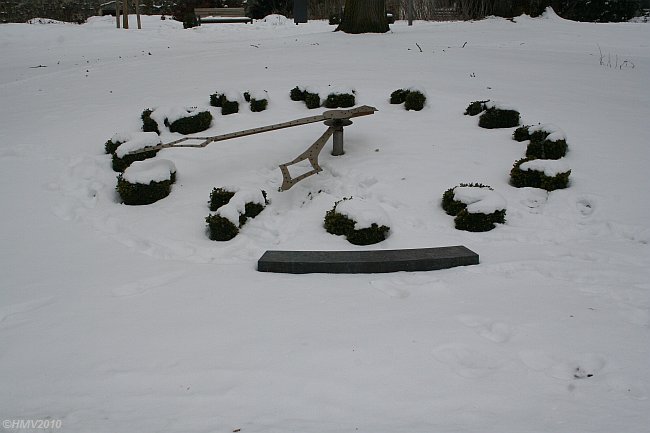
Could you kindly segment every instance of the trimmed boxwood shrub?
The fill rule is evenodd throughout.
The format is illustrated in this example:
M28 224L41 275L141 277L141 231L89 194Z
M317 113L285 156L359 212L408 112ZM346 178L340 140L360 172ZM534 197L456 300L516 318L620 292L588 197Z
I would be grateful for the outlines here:
M169 180L157 182L153 181L148 184L135 183L131 183L124 179L122 173L118 175L118 179L116 189L125 205L148 205L168 196L171 190L171 185L176 181L176 173L172 172Z
M209 239L217 241L227 241L233 239L239 232L239 228L232 223L229 219L216 214L214 215L209 215L205 220L208 226L209 234Z
M266 109L268 105L268 99L257 99L251 98L250 101L250 108L251 112L260 112L266 110Z
M223 115L227 115L237 113L239 110L239 102L237 101L231 101L225 98L222 102L221 111L222 116Z
M531 126L529 125L519 126L513 133L513 136L512 136L515 141L522 142L530 139L530 135L529 130Z
M336 212L336 204L331 210L327 211L324 220L324 226L327 232L336 235L346 235L354 230L355 223L356 222L343 215Z
M151 118L151 114L153 113L153 109L146 109L142 112L141 117L143 124L142 128L143 132L154 132L160 135L160 131L157 122Z
M467 205L459 200L455 200L454 195L454 189L457 187L452 187L447 190L443 193L442 200L442 207L448 215L452 216L456 216L461 210L465 209ZM494 190L489 186L478 183L462 183L457 186L460 187L467 187L486 188L490 190Z
M213 188L213 189L210 195L209 207L211 211L215 211L221 207L229 202L231 198L235 195L235 192L230 191L224 188Z
M206 223L208 224L209 236L210 240L227 241L232 239L239 233L239 229L246 223L249 218L254 218L262 212L269 203L266 192L263 189L261 192L264 199L264 204L253 202L246 202L244 205L244 213L239 213L237 226L227 218L217 214L206 216ZM209 204L211 211L215 211L229 203L238 192L233 192L223 188L215 188L211 191Z
M186 135L204 131L210 127L212 120L212 114L208 111L202 111L194 115L178 119L168 125L171 132L177 132Z
M155 157L159 150L153 150L134 154L128 154L120 158L114 152L112 158L112 167L115 172L122 172L131 165L134 161L142 161L151 158Z
M484 105L490 100L485 100L483 101L475 101L471 102L464 113L465 115L474 116L475 116L486 110L486 106Z
M306 93L306 91L301 89L297 86L290 90L290 99L293 101L305 101Z
M373 245L386 239L386 235L389 231L389 227L385 226L379 226L374 222L370 227L351 231L346 237L349 242L355 245Z
M113 142L110 138L105 144L105 153L108 154L114 154L117 149L121 143L122 142L116 141L118 142Z
M225 95L217 92L211 95L210 96L210 105L212 106L221 108L223 104L223 103L226 99Z
M346 108L353 107L356 103L355 99L355 95L350 93L330 93L323 104L327 108Z
M571 170L566 171L553 176L548 176L543 172L535 170L521 170L520 166L526 162L533 160L535 158L524 158L515 162L515 163L510 173L510 184L516 187L526 187L541 188L550 191L558 189L563 189L568 187L569 177L571 173Z
M308 109L315 109L320 107L321 103L319 94L315 93L313 93L305 92L305 98L304 100L306 105Z
M409 92L405 99L405 109L410 110L419 111L423 109L426 100L426 96L420 91L415 90Z
M476 213L469 213L466 208L458 213L454 219L456 229L473 232L483 232L492 230L495 226L496 223L505 223L505 209L496 211L490 214Z
M455 200L455 189L459 187L482 188L492 191L494 190L489 186L478 183L462 183L456 187L448 189L443 195L442 200L442 207L448 215L454 216L455 229L474 232L482 232L492 230L497 223L505 223L506 209L498 209L493 212L488 214L477 212L470 213L467 209L468 205L459 200Z
M410 92L409 90L403 89L399 89L394 91L393 91L390 96L390 103L393 104L401 104L405 102L407 96Z
M537 130L530 134L530 142L527 147L526 153L526 157L530 159L559 159L565 156L568 149L567 143L565 139L549 140L550 132L542 130Z
M348 217L336 211L336 207L342 201L338 201L331 210L327 211L324 220L324 226L327 232L336 235L344 235L349 242L355 245L371 245L385 240L390 228L386 226L373 223L368 227L356 230L354 229L356 222Z
M487 108L479 118L479 126L486 129L505 128L519 126L520 116L519 112L515 110L495 108Z

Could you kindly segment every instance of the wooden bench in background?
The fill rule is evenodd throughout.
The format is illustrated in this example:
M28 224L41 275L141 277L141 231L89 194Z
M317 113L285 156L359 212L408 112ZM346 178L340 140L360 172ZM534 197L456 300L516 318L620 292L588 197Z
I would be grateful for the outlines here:
M194 12L198 19L200 24L207 23L252 23L253 19L245 16L245 8L195 8Z

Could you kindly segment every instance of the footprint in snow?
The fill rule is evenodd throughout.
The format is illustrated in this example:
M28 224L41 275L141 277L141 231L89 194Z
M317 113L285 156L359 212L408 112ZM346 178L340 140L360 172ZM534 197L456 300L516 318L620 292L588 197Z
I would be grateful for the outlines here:
M513 333L511 327L505 323L475 316L469 315L462 315L457 318L458 320L465 325L473 329L478 335L496 343L501 343L509 341Z
M576 201L576 208L578 212L582 215L586 217L592 215L595 210L595 204L594 200L586 197L582 197Z
M409 297L410 293L404 286L396 282L388 280L374 280L370 282L373 287L393 298L403 299Z
M502 361L497 356L484 352L482 352L470 346L459 344L450 344L437 347L433 351L433 356L439 361L450 367L457 375L467 378L478 378L485 377L494 373L502 368Z
M55 297L46 297L39 299L5 306L0 309L0 328L8 328L28 321L25 315L50 305L55 302Z
M540 351L524 351L519 354L521 360L529 369L540 372L557 379L568 380L589 379L599 374L605 366L606 362L605 358L597 354L589 353L579 354L563 358Z
M177 271L148 278L141 279L137 281L116 287L111 290L113 296L120 298L140 295L158 287L163 286L182 277L187 272L181 271Z

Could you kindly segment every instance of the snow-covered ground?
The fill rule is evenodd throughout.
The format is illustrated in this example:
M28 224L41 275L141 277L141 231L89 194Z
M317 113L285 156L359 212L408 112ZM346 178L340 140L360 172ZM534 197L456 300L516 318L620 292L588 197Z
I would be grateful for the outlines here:
M598 24L568 22L550 13L541 18L489 19L480 22L396 23L386 35L335 34L325 21L298 25L278 18L252 24L216 24L188 30L173 21L143 16L143 29L117 30L111 17L91 19L87 24L4 24L0 26L0 187L2 203L0 270L0 419L61 419L64 432L303 432L640 433L650 431L650 199L647 187L650 156L650 25L642 23ZM170 196L150 206L130 207L117 203L116 177L103 144L116 133L138 132L143 109L169 106L206 108L213 92L269 91L269 110L223 116L215 109L209 136L318 114L289 99L289 90L297 85L356 89L357 103L377 107L375 115L358 118L346 129L345 156L320 155L324 171L281 193L279 164L292 160L318 138L326 126L314 124L209 145L203 149L167 149L158 156L173 162L178 174ZM481 265L431 272L366 275L293 275L258 273L255 263L266 249L357 249L343 238L328 234L321 225L325 214L339 199L356 196L384 210L391 227L389 239L371 247L384 249L464 245L480 254ZM487 98L519 109L524 124L552 123L566 133L569 150L564 162L572 169L570 188L551 192L509 186L511 164L524 156L526 144L510 139L513 130L485 130L463 112L470 102ZM461 232L439 206L444 191L463 182L480 182L493 188L507 201L507 223L487 233ZM231 242L211 242L204 231L211 188L223 186L266 190L272 203ZM416 113L388 103L390 92L403 86L424 89L428 97L426 108ZM179 137L166 131L163 143Z

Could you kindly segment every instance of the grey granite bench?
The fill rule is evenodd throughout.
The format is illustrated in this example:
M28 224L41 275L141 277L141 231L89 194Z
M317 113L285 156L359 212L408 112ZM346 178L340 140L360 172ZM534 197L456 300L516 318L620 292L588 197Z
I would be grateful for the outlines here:
M444 269L459 266L479 264L479 255L463 246L414 249L390 250L314 251L266 251L258 261L257 271L300 274L305 273L382 273L404 271L424 271Z

